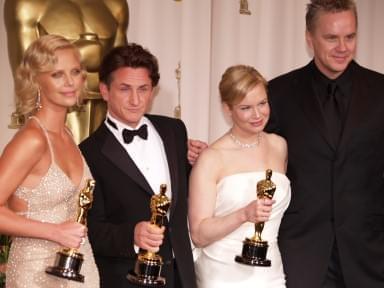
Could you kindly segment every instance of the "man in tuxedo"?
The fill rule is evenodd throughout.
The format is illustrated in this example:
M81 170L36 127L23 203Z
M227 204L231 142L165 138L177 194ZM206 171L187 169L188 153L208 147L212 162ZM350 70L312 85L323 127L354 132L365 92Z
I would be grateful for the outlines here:
M195 278L192 255L187 224L187 176L190 168L187 159L187 141L186 130L182 121L168 117L145 114L150 107L159 78L157 59L150 52L139 45L133 43L126 46L114 48L104 58L101 64L99 74L101 95L107 103L108 110L105 122L88 138L79 145L96 181L93 207L89 212L88 221L89 235L100 274L102 288L137 287L126 280L127 274L134 269L138 248L153 252L158 251L164 262L161 273L166 279L166 287L183 288L195 288ZM150 205L151 197L159 192L161 183L167 185L166 195L171 199L171 205L165 222L165 229L150 224L151 212Z
M375 288L384 287L384 75L364 68L353 60L356 49L357 23L357 12L354 0L313 0L307 5L306 22L306 40L314 55L313 60L306 66L273 79L269 84L269 94L272 114L268 129L286 138L289 152L287 175L291 181L292 189L292 198L291 203L283 218L279 234L279 245L287 278L287 288Z

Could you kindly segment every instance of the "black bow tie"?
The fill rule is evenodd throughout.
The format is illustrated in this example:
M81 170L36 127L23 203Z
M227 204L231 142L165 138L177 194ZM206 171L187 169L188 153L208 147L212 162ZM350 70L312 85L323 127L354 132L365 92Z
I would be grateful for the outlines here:
M134 130L123 129L122 134L124 141L124 142L128 144L132 142L134 137L137 136L141 137L142 139L146 140L148 136L147 126L148 125L144 124L139 128L140 129Z

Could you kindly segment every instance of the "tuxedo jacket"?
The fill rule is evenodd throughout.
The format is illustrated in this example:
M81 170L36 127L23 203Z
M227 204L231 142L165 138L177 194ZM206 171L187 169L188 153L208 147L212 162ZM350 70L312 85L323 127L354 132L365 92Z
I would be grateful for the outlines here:
M136 258L133 238L135 225L141 221L149 221L151 216L150 205L151 196L160 191L153 191L145 178L126 151L107 127L104 122L92 135L80 144L80 148L96 181L93 206L88 215L88 227L90 240L100 274L102 287L112 288L127 287L134 287L125 279L128 272L133 270ZM192 255L187 223L187 178L189 170L189 165L187 159L187 139L185 125L179 120L162 116L146 115L155 127L163 142L170 172L172 191L172 199L169 220L166 224L165 237L159 253L162 257L164 262L162 274L167 278L167 287L173 287L173 262L176 261L182 283L184 288L195 288L195 278Z
M292 200L283 218L279 233L279 243L286 275L288 288L320 288L326 274L334 241L337 243L343 275L348 288L375 288L384 287L384 75L364 68L353 61L349 66L352 76L352 93L339 146L334 147L326 129L321 107L312 86L311 64L276 78L269 82L269 93L271 108L271 117L267 129L284 137L288 144L288 163L287 174L292 184Z

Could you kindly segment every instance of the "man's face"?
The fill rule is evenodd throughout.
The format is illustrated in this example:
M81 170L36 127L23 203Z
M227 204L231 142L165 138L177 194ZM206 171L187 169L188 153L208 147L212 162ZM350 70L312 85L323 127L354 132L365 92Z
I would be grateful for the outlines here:
M112 79L109 87L104 83L100 83L100 91L104 99L108 104L108 110L111 115L120 121L133 128L136 128L140 120L150 107L153 96L153 91L152 82L149 76L148 70L144 68L139 68L123 67L113 72Z
M348 65L354 57L356 52L356 41L357 31L355 15L352 10L349 10L335 13L325 12L320 12L317 18L312 32L306 31L306 39L309 46L313 50L315 63L319 70L330 79L334 79L344 72Z

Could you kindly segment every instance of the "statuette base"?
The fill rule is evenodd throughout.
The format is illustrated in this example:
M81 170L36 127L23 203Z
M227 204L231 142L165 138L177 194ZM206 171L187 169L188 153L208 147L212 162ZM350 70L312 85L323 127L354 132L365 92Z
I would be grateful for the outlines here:
M47 268L45 272L51 275L79 282L84 282L84 276L80 274L81 266L83 262L83 255L74 251L70 252L70 251L65 249L56 253L56 257L54 265Z
M266 258L267 251L268 247L268 241L257 241L253 239L246 238L243 242L242 255L237 255L235 258L235 262L251 266L256 266L267 267L271 266L271 261Z

